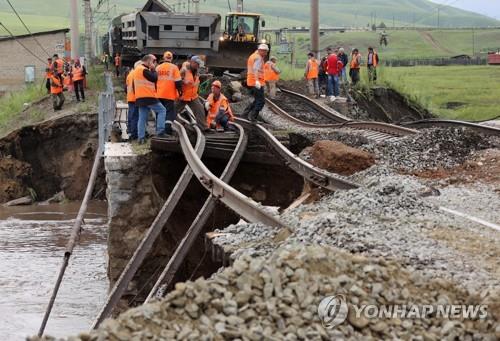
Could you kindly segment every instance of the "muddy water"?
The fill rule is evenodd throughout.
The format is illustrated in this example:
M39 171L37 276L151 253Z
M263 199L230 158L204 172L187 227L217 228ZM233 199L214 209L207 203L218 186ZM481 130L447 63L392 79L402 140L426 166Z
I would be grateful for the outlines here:
M62 261L63 252L79 207L79 203L7 208L0 207L0 340L22 340L28 335L35 335L38 330ZM90 204L81 239L72 256L45 332L53 336L68 336L88 329L106 296L108 285L106 274L106 203L94 202Z

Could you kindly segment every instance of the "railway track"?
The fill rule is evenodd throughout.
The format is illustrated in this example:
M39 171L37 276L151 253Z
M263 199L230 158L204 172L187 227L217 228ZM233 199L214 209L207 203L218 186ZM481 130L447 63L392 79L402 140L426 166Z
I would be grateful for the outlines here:
M328 108L305 96L291 91L282 89L282 93L293 98L307 102L309 107L315 109L317 115L337 123L317 123L305 121L292 114L270 99L266 99L269 108L276 114L302 127L320 129L339 129L348 128L359 131L361 135L372 141L389 141L397 139L401 137L417 133L416 130L408 128L380 122L375 122L353 121L344 116L332 109ZM297 109L301 110L301 106Z
M422 120L413 122L403 123L403 125L407 127L411 127L419 129L423 128L442 127L463 127L468 128L480 133L487 135L496 136L500 136L500 129L498 128L488 126L470 122L451 120L431 119L429 120Z

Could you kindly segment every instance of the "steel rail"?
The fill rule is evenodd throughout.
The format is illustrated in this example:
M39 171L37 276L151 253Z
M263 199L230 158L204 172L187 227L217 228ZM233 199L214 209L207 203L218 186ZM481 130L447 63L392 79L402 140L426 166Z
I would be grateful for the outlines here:
M50 299L43 318L42 323L38 332L38 336L42 337L60 287L63 278L75 245L81 234L81 227L84 221L84 216L87 210L89 200L90 201L97 177L100 162L102 155L102 151L101 147L98 147L95 156L91 172L84 197L72 229L71 234L66 246L61 267Z
M294 154L284 146L264 127L260 124L253 124L246 120L245 119L237 118L237 122L238 122L248 129L255 129L259 134L271 148L274 153L283 159L286 165L296 172L298 174L317 185L332 191L339 190L347 190L360 187L342 176L333 174L310 164Z
M209 196L185 235L177 247L163 271L146 299L145 303L149 302L155 296L159 297L163 296L162 294L172 281L179 268L183 262L196 239L201 232L214 209L217 203L217 197ZM224 170L220 178L224 183L229 183L235 172L245 152L248 141L248 137L241 125L234 123L239 132L239 137L238 142L234 149L233 153Z
M266 98L266 102L270 109L277 114L286 118L301 126L312 128L316 128L323 129L327 128L338 129L349 127L350 128L367 131L367 133L373 131L386 134L382 139L388 139L394 137L399 137L416 134L417 130L399 126L381 122L357 121L346 121L343 123L338 123L322 124L307 122L299 119L291 115L281 108L271 100ZM303 96L306 101L311 101L308 97ZM314 105L318 105L314 102L310 102Z
M215 176L203 163L198 155L195 154L191 145L185 128L178 122L174 122L173 127L178 134L182 150L188 163L200 182L208 191L245 220L252 223L260 222L266 225L285 228L289 228L283 222L266 212L253 200L247 197ZM192 126L196 131L198 136L202 134L198 126Z
M464 121L451 120L435 119L428 120L422 120L411 122L401 123L405 126L410 127L421 128L444 127L446 128L451 127L465 127L487 135L497 136L500 135L500 128L497 128Z
M93 323L92 329L96 329L104 319L108 317L125 291L129 283L133 278L153 245L153 244L162 231L190 181L192 177L193 173L189 165L186 165L185 169L176 184L160 211L145 234L141 242L137 248L115 284L106 302ZM205 138L203 134L198 134L196 144L194 148L190 145L193 154L200 158L205 148Z

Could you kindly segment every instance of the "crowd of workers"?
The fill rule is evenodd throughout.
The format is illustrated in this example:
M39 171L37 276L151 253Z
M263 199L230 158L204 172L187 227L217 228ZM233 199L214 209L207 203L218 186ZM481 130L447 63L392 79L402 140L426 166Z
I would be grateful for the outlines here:
M77 102L85 101L85 93L84 91L87 72L85 66L81 65L80 60L77 59L66 62L55 53L52 58L48 58L46 70L46 84L47 92L52 95L53 103L53 109L56 111L61 110L65 101L65 97L63 93L66 90L74 90Z
M325 95L331 101L335 101L336 98L340 96L340 86L345 87L350 84L355 85L359 83L360 79L360 70L362 63L362 56L358 49L354 48L351 53L350 59L342 47L335 51L331 48L326 48L327 55L318 61L313 53L309 53L304 73L304 77L307 81L308 93L312 96L319 98L322 93L322 89L325 89ZM379 63L379 58L377 53L372 47L368 47L368 52L367 61L368 79L370 83L375 83L377 79L377 67ZM347 77L348 73L351 80L350 83ZM347 71L348 65L350 70Z

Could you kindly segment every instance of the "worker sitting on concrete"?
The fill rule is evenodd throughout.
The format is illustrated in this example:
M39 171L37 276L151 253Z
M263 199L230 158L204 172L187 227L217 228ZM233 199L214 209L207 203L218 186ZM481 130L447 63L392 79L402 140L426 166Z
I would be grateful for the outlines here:
M84 85L84 81L87 73L85 67L81 65L79 59L75 59L75 62L72 68L71 75L77 102L79 102L81 96L81 101L85 101Z
M63 92L63 80L62 75L56 72L54 72L51 76L50 84L51 88L51 94L53 102L53 109L56 111L61 110L64 103L65 99Z
M195 55L191 58L190 63L186 68L181 70L182 84L182 89L179 102L176 111L181 112L187 104L195 116L196 121L201 130L207 130L206 120L204 108L199 98L198 91L200 82L199 69L203 62L200 57Z
M310 96L315 96L313 97L319 98L319 83L318 79L319 73L319 63L315 57L314 53L310 52L308 55L308 59L305 70L304 75L307 81L308 91Z
M50 83L52 75L52 58L49 57L47 60L47 66L45 70L46 72L46 85L47 93L50 94L51 92L51 83Z
M150 110L154 111L156 115L156 133L158 137L164 137L166 112L165 108L160 102L157 97L156 90L156 84L158 77L157 73L155 69L156 65L156 56L149 54L144 56L134 72L133 79L133 87L136 99L136 104L139 108L138 133L139 144L145 143L145 137L148 115Z
M126 78L126 94L128 106L127 127L127 132L129 141L135 141L138 137L138 124L139 110L136 104L136 98L133 83L134 72L137 68L141 61L137 61L134 66L133 70L130 70Z
M254 99L245 109L243 115L248 115L248 119L253 122L256 121L265 103L265 96L263 86L265 82L264 77L264 60L269 50L268 44L260 44L255 52L248 58L247 65L247 85Z
M357 48L353 48L350 66L350 70L349 72L352 83L353 87L354 86L360 81L360 70L362 57Z
M156 70L158 74L157 91L158 98L166 109L166 120L165 133L171 135L172 133L172 125L176 118L175 101L182 92L182 80L180 72L177 66L172 63L173 55L170 51L166 51L163 56L163 63L157 66Z
M368 78L370 83L375 83L377 80L377 73L376 69L379 63L379 58L377 52L371 47L369 47L368 50L367 64L368 74Z
M217 80L212 83L211 92L207 99L205 103L205 107L208 113L207 118L207 124L209 128L214 129L218 129L222 128L225 130L229 130L229 121L234 121L234 116L230 107L229 101L221 92L222 85L220 81Z
M269 95L272 100L276 97L277 85L278 80L279 81L281 72L276 64L277 60L276 56L271 56L269 61L265 63L264 68L264 78L266 83L266 87Z

